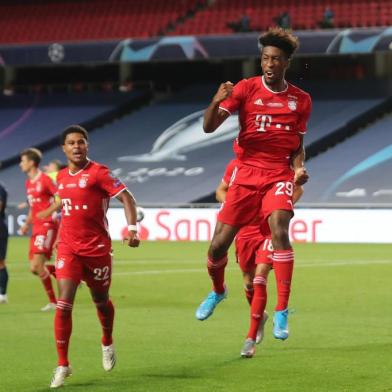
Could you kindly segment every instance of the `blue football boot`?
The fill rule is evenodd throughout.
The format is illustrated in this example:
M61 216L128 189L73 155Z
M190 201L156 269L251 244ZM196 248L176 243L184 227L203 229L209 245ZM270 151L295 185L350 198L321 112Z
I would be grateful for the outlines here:
M221 301L227 297L227 290L226 287L224 293L218 295L215 291L211 291L208 295L206 299L202 302L196 311L196 318L201 321L202 321L206 319L212 315L215 308Z
M289 336L288 321L288 309L286 309L282 311L276 311L274 315L274 317L273 324L274 322L273 334L276 339L286 340Z

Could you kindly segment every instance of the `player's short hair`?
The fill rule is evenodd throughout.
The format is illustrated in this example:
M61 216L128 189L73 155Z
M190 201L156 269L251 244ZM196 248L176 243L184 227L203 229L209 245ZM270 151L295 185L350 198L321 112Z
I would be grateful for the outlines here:
M298 38L288 31L279 27L273 27L259 37L259 46L261 50L267 46L271 46L276 47L282 50L286 55L289 60L293 54L299 46L299 42Z
M72 133L78 133L82 135L87 141L88 139L88 133L86 129L79 125L72 125L68 127L62 132L60 140L61 141L61 145L64 145L65 143L66 136Z
M36 167L38 167L42 159L42 152L39 150L35 148L29 148L24 150L20 153L20 157L26 156L28 160L33 161Z

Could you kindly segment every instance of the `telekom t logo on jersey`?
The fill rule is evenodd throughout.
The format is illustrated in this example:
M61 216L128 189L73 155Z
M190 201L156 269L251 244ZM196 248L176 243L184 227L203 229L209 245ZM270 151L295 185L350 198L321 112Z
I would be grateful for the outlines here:
M265 126L271 126L272 120L272 116L268 115L256 115L256 120L255 118L256 126L258 127L257 131L262 132L266 132Z
M70 216L70 211L74 209L75 210L80 210L78 209L87 210L88 208L89 207L85 204L81 205L82 206L75 204L77 205L72 205L72 202L70 198L64 198L66 199L62 199L62 204L64 212L64 216Z
M68 212L72 209L71 200L70 198L66 199L62 199L62 204L65 216L69 216L71 214Z
M272 116L270 115L265 115L257 114L255 120L256 126L258 127L257 130L259 132L267 132L266 127L271 127L272 123ZM290 126L277 123L274 123L274 126L278 129L284 129L288 131L290 130Z

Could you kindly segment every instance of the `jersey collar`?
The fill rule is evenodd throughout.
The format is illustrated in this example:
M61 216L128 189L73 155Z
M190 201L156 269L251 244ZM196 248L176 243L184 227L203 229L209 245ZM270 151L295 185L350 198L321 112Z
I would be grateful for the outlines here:
M284 82L286 86L284 90L280 91L274 91L269 88L265 82L264 77L264 75L261 76L262 84L265 89L274 94L278 94L286 92L288 89L288 84L286 80L284 80Z
M39 169L36 175L33 179L30 179L31 184L32 183L35 183L41 176L42 175L42 171L40 170Z
M72 173L68 168L69 175L71 176L75 176L79 174L81 172L87 168L87 167L91 162L89 158L87 158L87 164L86 162L85 166L75 173Z

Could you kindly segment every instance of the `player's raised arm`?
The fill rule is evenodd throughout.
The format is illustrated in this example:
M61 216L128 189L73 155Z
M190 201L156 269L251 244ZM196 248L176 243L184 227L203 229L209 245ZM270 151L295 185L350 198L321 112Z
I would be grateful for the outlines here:
M128 226L128 235L127 242L128 246L133 247L139 247L140 241L138 237L137 228L136 221L137 223L137 217L136 202L132 194L127 190L126 189L115 197L120 201L121 201L124 207L124 210Z
M232 95L233 89L233 83L229 81L221 84L217 92L214 96L210 104L206 110L204 116L203 128L205 133L211 133L215 131L224 121L230 114L226 111L219 108L220 103Z

